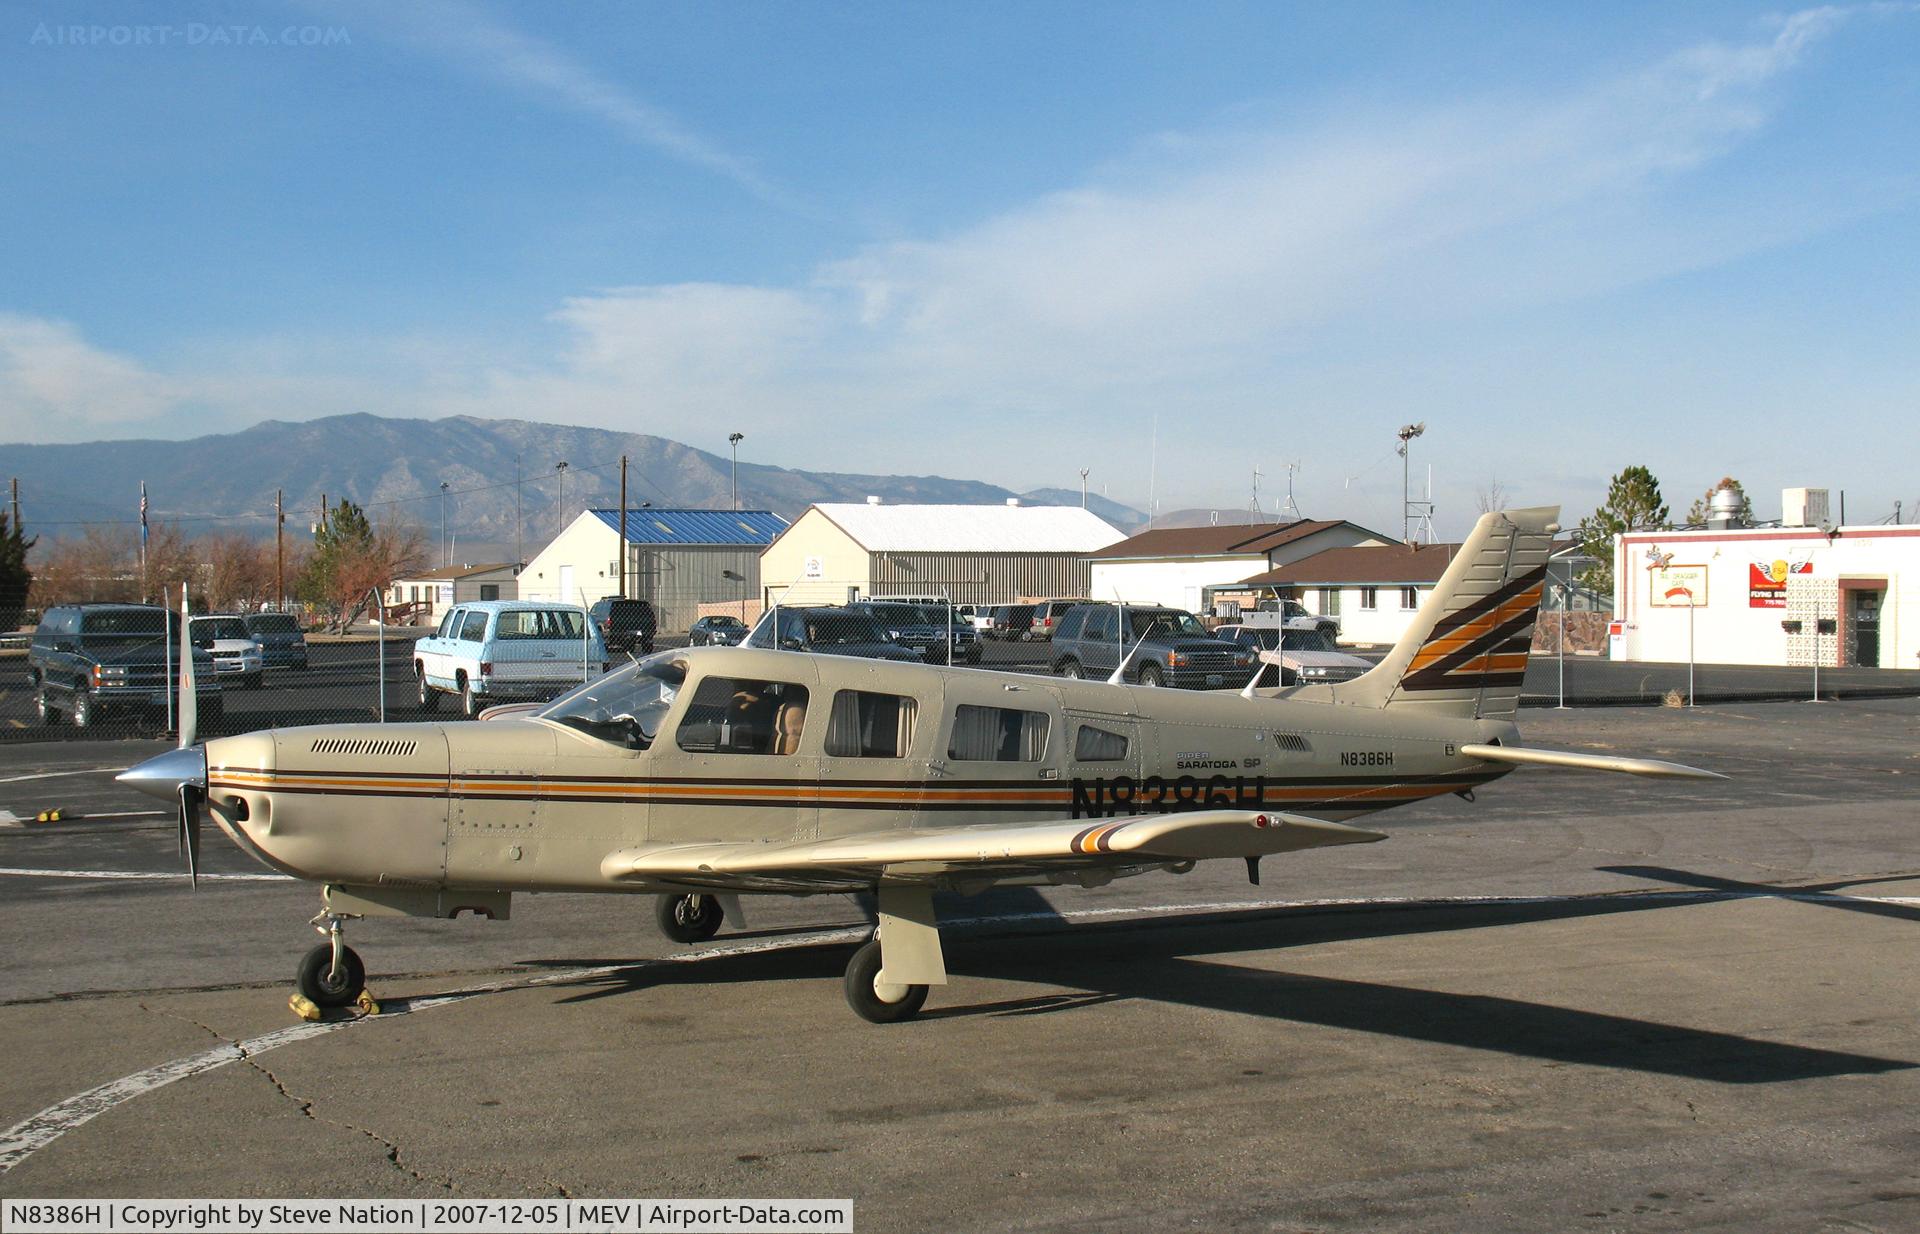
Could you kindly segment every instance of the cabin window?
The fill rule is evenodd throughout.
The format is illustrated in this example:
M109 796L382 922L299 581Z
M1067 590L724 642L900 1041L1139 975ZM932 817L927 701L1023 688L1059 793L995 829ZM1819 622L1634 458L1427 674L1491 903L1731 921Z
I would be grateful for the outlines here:
M1102 607L1090 610L1085 620L1085 626L1082 637L1091 641L1109 641L1116 637L1116 623L1114 609Z
M841 690L835 694L826 741L826 754L836 757L876 758L904 758L910 748L917 709L916 701L909 697L863 691Z
M437 637L444 638L451 638L456 636L463 610L453 610L444 615L437 633Z
M1368 586L1360 588L1360 595L1359 606L1362 611L1369 611L1377 609L1377 587Z
M485 639L488 614L482 611L472 611L467 613L463 621L459 637L464 641L480 642Z
M1417 586L1402 586L1401 591L1401 609L1411 611L1418 608L1419 601Z
M1046 713L963 704L957 707L948 753L949 758L960 761L1037 762L1044 758L1050 718Z
M797 753L805 724L808 691L805 686L789 682L709 677L700 682L675 735L680 749L691 752L785 756Z
M1077 731L1075 745L1075 760L1084 762L1125 760L1128 750L1128 738L1124 735L1090 725L1081 725Z

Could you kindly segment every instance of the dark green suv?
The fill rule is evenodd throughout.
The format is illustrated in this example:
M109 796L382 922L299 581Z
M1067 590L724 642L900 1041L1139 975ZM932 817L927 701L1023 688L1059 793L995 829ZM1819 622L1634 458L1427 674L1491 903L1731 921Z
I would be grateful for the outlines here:
M169 666L177 679L180 625L178 616L158 606L105 603L59 606L47 610L33 636L28 658L29 676L34 687L36 713L41 723L51 725L64 713L76 727L91 727L116 710L136 710L150 714L164 710L177 687L169 679ZM213 657L205 648L194 647L197 713L206 723L219 719L223 710Z

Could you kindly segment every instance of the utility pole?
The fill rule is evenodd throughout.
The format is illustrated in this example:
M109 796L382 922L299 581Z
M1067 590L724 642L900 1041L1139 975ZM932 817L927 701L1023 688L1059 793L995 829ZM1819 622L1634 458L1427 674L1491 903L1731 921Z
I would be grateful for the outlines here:
M522 529L521 460L520 455L516 453L516 476L515 480L516 498L516 520L515 525L516 543L515 564L522 565L525 561L522 537Z
M324 491L321 495L319 510L319 516L316 526L316 531L325 531L328 520L328 496Z
M441 552L442 560L441 564L443 568L451 564L448 559L447 522L447 502L449 490L449 482L443 481L439 485L442 496L442 507Z
M565 527L564 478L569 465L567 461L563 460L555 464L559 479L559 490L557 499L558 513L558 531L564 531Z
M20 528L19 493L19 482L17 477L13 477L10 484L11 492L10 500L11 508L11 524L14 531L18 535ZM1896 503L1896 521L1898 521L1898 503Z
M739 443L745 435L737 431L730 434L728 438L732 453L730 469L731 509L739 510L739 504L737 480L737 455Z
M618 593L623 599L627 597L627 572L628 544L626 534L627 512L627 483L628 457L623 454L620 460L619 560L618 572L619 588Z
M1410 462L1410 442L1424 433L1426 426L1423 422L1401 426L1397 434L1400 444L1397 450L1403 460L1403 542L1411 543Z
M1080 468L1079 473L1081 484L1081 507L1083 510L1087 508L1087 482L1090 469L1086 468Z
M285 519L283 503L284 489L276 489L276 611L284 612L286 608L286 593L284 581L284 531Z

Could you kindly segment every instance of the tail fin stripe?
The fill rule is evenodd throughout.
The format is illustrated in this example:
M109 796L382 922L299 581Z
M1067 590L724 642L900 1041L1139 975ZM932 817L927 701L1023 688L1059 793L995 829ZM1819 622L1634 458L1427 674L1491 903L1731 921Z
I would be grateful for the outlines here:
M1432 628L1430 638L1446 634L1505 604L1528 590L1543 585L1547 568L1544 564L1513 579L1495 591L1478 599L1462 609L1439 619Z
M1490 632L1512 621L1514 617L1530 614L1538 607L1539 594L1537 590L1512 600L1495 611L1478 618L1469 626L1460 628L1444 636L1430 639L1423 644L1411 663L1410 668L1417 669L1428 666L1438 659L1479 642Z
M1515 636L1534 625L1535 613L1530 609L1514 617L1465 648L1449 653L1431 665L1411 671L1401 682L1402 689L1426 690L1478 688L1484 685L1513 684L1517 682L1485 680L1491 669L1519 668L1524 676L1526 643ZM1515 643L1520 644L1521 650L1515 654ZM1495 665L1496 658L1504 662Z

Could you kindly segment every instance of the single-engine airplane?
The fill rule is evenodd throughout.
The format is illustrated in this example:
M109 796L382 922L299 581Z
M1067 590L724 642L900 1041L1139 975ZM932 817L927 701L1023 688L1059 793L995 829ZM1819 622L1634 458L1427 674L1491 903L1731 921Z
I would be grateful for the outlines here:
M1722 778L1672 762L1527 749L1513 721L1558 509L1536 507L1484 515L1403 637L1375 669L1346 683L1199 692L740 647L705 647L653 653L544 705L489 722L331 725L246 733L172 751L121 775L134 788L180 802L182 850L195 873L203 808L234 843L270 867L322 885L321 943L303 958L297 984L317 1005L345 1006L361 994L366 970L342 936L345 921L370 915L507 917L514 891L654 893L662 926L675 941L699 942L741 916L739 896L874 892L878 929L847 966L844 991L855 1012L873 1023L911 1019L946 976L933 892L976 893L995 885L1099 887L1122 875L1190 871L1199 860L1242 858L1256 883L1261 858L1302 849L1385 839L1344 820L1447 793L1463 796L1527 763L1676 778Z

